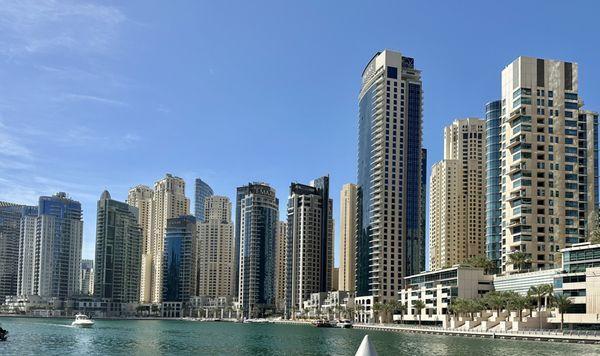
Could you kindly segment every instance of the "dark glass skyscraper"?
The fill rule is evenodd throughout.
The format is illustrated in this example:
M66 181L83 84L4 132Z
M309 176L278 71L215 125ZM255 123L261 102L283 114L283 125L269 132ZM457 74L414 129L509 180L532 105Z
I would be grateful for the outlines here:
M164 254L163 273L163 302L188 302L190 297L194 295L196 290L197 272L197 233L196 220L195 216L185 215L180 217L167 220Z
M500 133L501 127L501 100L488 102L485 106L487 156L486 170L487 168L486 189L486 253L488 258L494 263L497 270L501 269L501 225L502 221L501 196L500 187L501 167L500 169L501 155Z
M142 244L142 232L138 222L138 209L126 203L112 200L108 191L104 191L98 203L94 280L94 297L105 298L117 302L139 302Z
M420 71L414 68L414 59L389 50L375 54L363 72L362 86L359 97L358 195L357 258L357 296L371 296L377 301L395 300L397 291L402 286L402 277L420 272L425 264L424 245L425 241L424 226L424 170L422 165L426 162L426 151L422 150L422 88Z
M263 316L274 311L275 307L275 271L276 253L275 246L277 230L279 201L276 197L275 190L266 184L258 183L238 188L238 207L236 214L240 218L235 230L239 237L239 298L244 316L249 317Z
M195 182L195 207L194 214L196 218L200 222L204 222L206 217L205 214L205 202L207 197L214 195L214 193L212 189L207 183L203 181L198 177Z

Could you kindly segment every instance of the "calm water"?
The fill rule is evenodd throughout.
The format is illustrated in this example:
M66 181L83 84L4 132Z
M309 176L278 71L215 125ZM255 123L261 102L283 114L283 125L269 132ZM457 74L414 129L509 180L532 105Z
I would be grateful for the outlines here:
M55 319L0 318L0 325L10 331L9 341L0 343L0 355L96 355L119 354L145 355L168 354L284 355L354 355L366 331L346 329L320 329L309 326L263 324L207 323L180 321L113 321L97 320L93 329L70 328L70 319ZM503 356L524 355L600 355L600 346L484 339L377 332L369 331L369 335L380 355L499 355Z

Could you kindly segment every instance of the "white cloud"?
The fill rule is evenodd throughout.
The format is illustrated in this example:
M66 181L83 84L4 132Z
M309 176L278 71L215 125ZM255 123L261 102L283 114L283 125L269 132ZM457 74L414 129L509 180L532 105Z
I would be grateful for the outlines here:
M4 0L0 6L0 30L2 36L0 40L0 53L11 56L66 50L85 53L92 52L103 52L107 50L117 35L119 25L126 20L124 14L117 8L104 5L72 1L40 0Z
M116 106L128 106L128 104L124 102L108 98L101 97L92 95L78 94L69 93L62 96L59 100L80 101L88 101Z

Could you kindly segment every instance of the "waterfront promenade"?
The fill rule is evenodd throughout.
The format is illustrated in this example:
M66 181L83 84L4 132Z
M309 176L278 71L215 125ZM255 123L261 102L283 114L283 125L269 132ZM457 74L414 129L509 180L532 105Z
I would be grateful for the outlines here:
M600 344L600 332L590 331L579 331L541 330L511 331L496 332L486 331L470 331L442 328L443 327L421 326L412 326L392 324L354 324L354 329L410 333L430 334L479 338L539 341L590 344Z

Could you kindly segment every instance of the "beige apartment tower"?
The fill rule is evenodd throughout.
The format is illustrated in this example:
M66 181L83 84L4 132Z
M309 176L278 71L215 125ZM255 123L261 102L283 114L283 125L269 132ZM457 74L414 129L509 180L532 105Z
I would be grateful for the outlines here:
M190 204L189 200L185 195L185 184L184 179L168 174L163 178L155 183L149 208L150 214L148 224L148 231L145 236L144 251L142 258L142 281L144 289L140 293L142 297L142 302L146 302L158 303L162 302L163 274L163 259L165 235L168 219L177 218L183 215L189 215L189 208ZM128 203L135 206L135 202L130 191L130 195L128 199ZM149 193L143 188L144 193L139 193L147 197ZM144 215L140 212L140 216Z
M138 218L138 223L141 228L142 236L142 253L141 262L140 285L140 302L145 303L151 302L151 282L152 284L151 261L152 251L154 245L152 239L152 212L151 207L152 205L153 191L150 187L143 185L139 185L129 190L128 194L127 203L132 206L137 208L139 213Z
M221 196L210 196L205 199L205 206L204 210L205 218L204 222L198 222L198 242L197 246L198 266L198 288L197 295L201 296L216 297L228 297L234 295L233 271L234 265L233 261L234 255L233 234L234 236L233 224L231 218L231 203L228 197Z
M527 270L553 268L555 254L563 248L584 240L586 235L586 219L597 200L597 114L581 110L583 103L578 94L578 65L574 63L526 57L519 57L502 70L501 154L501 193L502 223L501 266L504 273L512 273L517 269L508 256L518 251L525 253L529 258L529 263L521 268Z
M430 181L430 267L432 271L452 266L462 262L471 257L485 255L485 191L486 187L485 176L486 169L485 164L485 121L476 117L456 120L444 129L444 159L433 166Z
M356 246L357 194L357 185L350 183L343 185L340 195L340 260L338 282L338 288L342 291L355 291L355 282L356 276L355 272L356 266Z

